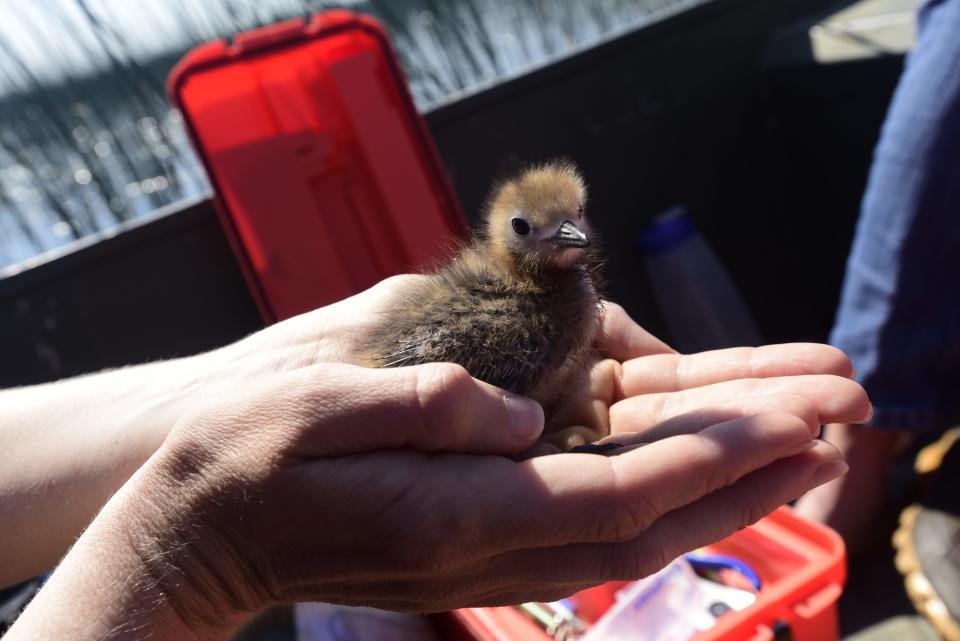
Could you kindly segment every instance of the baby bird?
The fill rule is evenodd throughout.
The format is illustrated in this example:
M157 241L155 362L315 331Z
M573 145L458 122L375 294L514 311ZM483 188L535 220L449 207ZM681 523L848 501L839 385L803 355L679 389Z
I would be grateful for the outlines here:
M448 262L401 293L402 302L396 302L370 339L369 363L383 367L405 366L429 362L451 362L461 364L473 377L540 402L546 414L546 433L563 427L552 422L570 389L589 367L593 341L599 327L601 307L595 284L596 260L584 211L587 193L585 183L573 163L555 162L530 168L493 188L485 208L483 224L477 237Z

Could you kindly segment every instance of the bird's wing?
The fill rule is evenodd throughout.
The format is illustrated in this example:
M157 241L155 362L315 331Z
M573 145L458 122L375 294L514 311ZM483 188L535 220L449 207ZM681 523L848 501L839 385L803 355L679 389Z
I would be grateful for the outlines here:
M533 298L507 292L495 295L489 291L472 292L466 291L450 297L426 297L422 304L395 311L381 329L375 341L374 362L385 367L409 366L429 362L453 362L464 366L473 377L519 394L528 393L550 365L551 345L555 332L548 317Z

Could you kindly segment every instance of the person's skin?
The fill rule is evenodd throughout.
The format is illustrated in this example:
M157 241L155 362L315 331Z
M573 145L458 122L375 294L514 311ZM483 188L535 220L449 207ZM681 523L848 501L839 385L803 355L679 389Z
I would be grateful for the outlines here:
M833 448L812 441L820 422L864 420L870 406L841 353L823 346L797 345L680 356L633 324L617 306L609 307L601 350L624 363L601 366L592 384L610 399L613 431L645 431L638 439L657 442L612 458L572 453L517 463L499 456L462 456L452 452L507 453L529 448L543 424L539 407L468 378L463 370L448 364L393 370L370 370L316 362L347 357L358 328L395 284L388 282L351 300L280 324L231 347L203 357L148 366L158 378L177 375L176 384L156 386L158 398L149 398L146 373L126 370L35 389L6 392L14 412L5 420L0 439L16 445L30 420L48 419L61 432L92 427L109 402L119 403L112 440L126 434L100 462L34 447L38 465L20 467L29 481L0 486L0 503L13 524L32 521L42 529L0 546L4 557L27 553L33 564L49 562L54 549L34 542L44 536L42 512L56 519L63 504L92 491L104 500L163 438L162 422L180 419L174 432L94 520L11 633L13 639L62 634L74 638L182 637L188 632L220 638L241 613L280 600L307 598L415 610L432 610L474 603L499 603L563 593L603 580L647 574L684 549L715 540L846 469ZM91 499L61 531L78 533L100 505ZM204 395L217 399L211 409L187 411ZM42 485L51 478L58 497L47 502ZM96 430L85 430L89 451L98 452ZM523 437L490 425L527 427ZM508 406L521 408L513 419L505 413ZM139 401L125 406L128 391Z
M374 321L377 308L406 277L395 277L351 298L277 324L224 348L197 356L135 366L38 386L0 390L0 450L3 454L0 483L0 587L22 581L52 568L107 500L161 444L173 426L190 408L249 383L323 362L347 360L357 334Z
M160 446L172 426L190 407L243 385L327 361L348 361L358 338L377 319L377 312L411 276L391 278L357 296L280 323L220 350L193 357L120 369L52 384L0 391L0 451L6 452L0 475L0 513L5 526L0 529L0 586L12 584L52 568L113 492ZM843 379L853 373L848 360L840 351L823 345L799 344L737 349L682 357L634 323L618 305L607 304L600 350L608 358L596 367L587 393L593 400L580 405L588 416L570 416L571 423L609 423L608 408L615 404L613 431L632 431L688 412L730 401L731 415L742 415L761 398L774 411L781 398L793 396L813 404L822 422L859 418L858 409L845 406L844 401L858 390ZM817 376L812 387L801 375ZM638 400L616 404L628 395Z
M820 427L811 403L796 402L806 420L782 410L714 424L697 414L674 420L670 436L611 458L587 454L562 454L517 462L501 456L467 456L526 447L542 425L542 415L534 408L473 380L458 365L440 364L393 370L371 370L331 363L282 374L244 388L181 420L159 450L105 506L10 632L7 641L36 638L102 639L106 638L223 639L245 614L279 601L315 600L419 612L557 598L602 581L637 578L655 571L681 552L713 541L751 523L788 500L843 473L846 467L833 447L814 439ZM516 427L495 432L490 424Z

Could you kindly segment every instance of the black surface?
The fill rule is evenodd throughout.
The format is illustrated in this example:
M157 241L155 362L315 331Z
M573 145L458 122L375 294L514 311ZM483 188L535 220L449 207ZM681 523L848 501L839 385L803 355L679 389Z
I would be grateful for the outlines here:
M186 207L0 281L0 388L40 382L116 366L196 353L228 343L261 327L260 320L209 201Z
M917 479L912 465L922 443L917 441L890 466L886 480L874 490L887 494L881 510L873 519L872 526L859 550L847 551L848 579L838 605L841 638L862 634L861 641L872 639L879 641L899 641L903 637L883 632L884 625L895 619L917 615L905 591L903 578L898 572L894 564L895 550L891 542L901 511L916 499Z
M829 67L811 65L765 70L760 60L770 32L830 3L819 0L719 0L425 114L467 212L474 216L493 178L513 164L564 155L579 162L591 186L589 213L606 242L608 293L652 331L669 338L657 317L634 239L651 217L670 204L684 202L737 281L769 341L824 339L831 323L854 219L874 140L901 64L898 57ZM0 387L37 382L134 362L197 352L225 344L260 327L260 321L209 201L155 219L0 282Z
M587 53L430 114L428 120L467 212L477 213L492 177L516 163L563 155L575 159L585 172L591 195L587 213L605 241L608 257L609 294L647 327L668 337L655 312L635 241L641 229L659 212L675 203L687 203L700 228L742 288L767 341L825 340L833 317L849 243L873 146L902 62L896 57L832 66L805 65L765 71L761 59L770 32L829 3L802 1L766 2L720 1Z

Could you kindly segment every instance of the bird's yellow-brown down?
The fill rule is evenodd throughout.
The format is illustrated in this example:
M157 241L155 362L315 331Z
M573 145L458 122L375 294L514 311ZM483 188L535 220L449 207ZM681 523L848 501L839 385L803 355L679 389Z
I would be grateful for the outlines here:
M582 177L572 163L558 162L534 166L494 187L485 208L483 222L476 238L452 259L425 278L419 279L399 294L370 338L364 360L376 366L391 367L433 362L455 362L465 367L473 377L538 401L544 407L547 423L545 433L564 427L553 420L592 361L592 345L599 327L601 308L596 286L596 245L585 215L587 191Z

